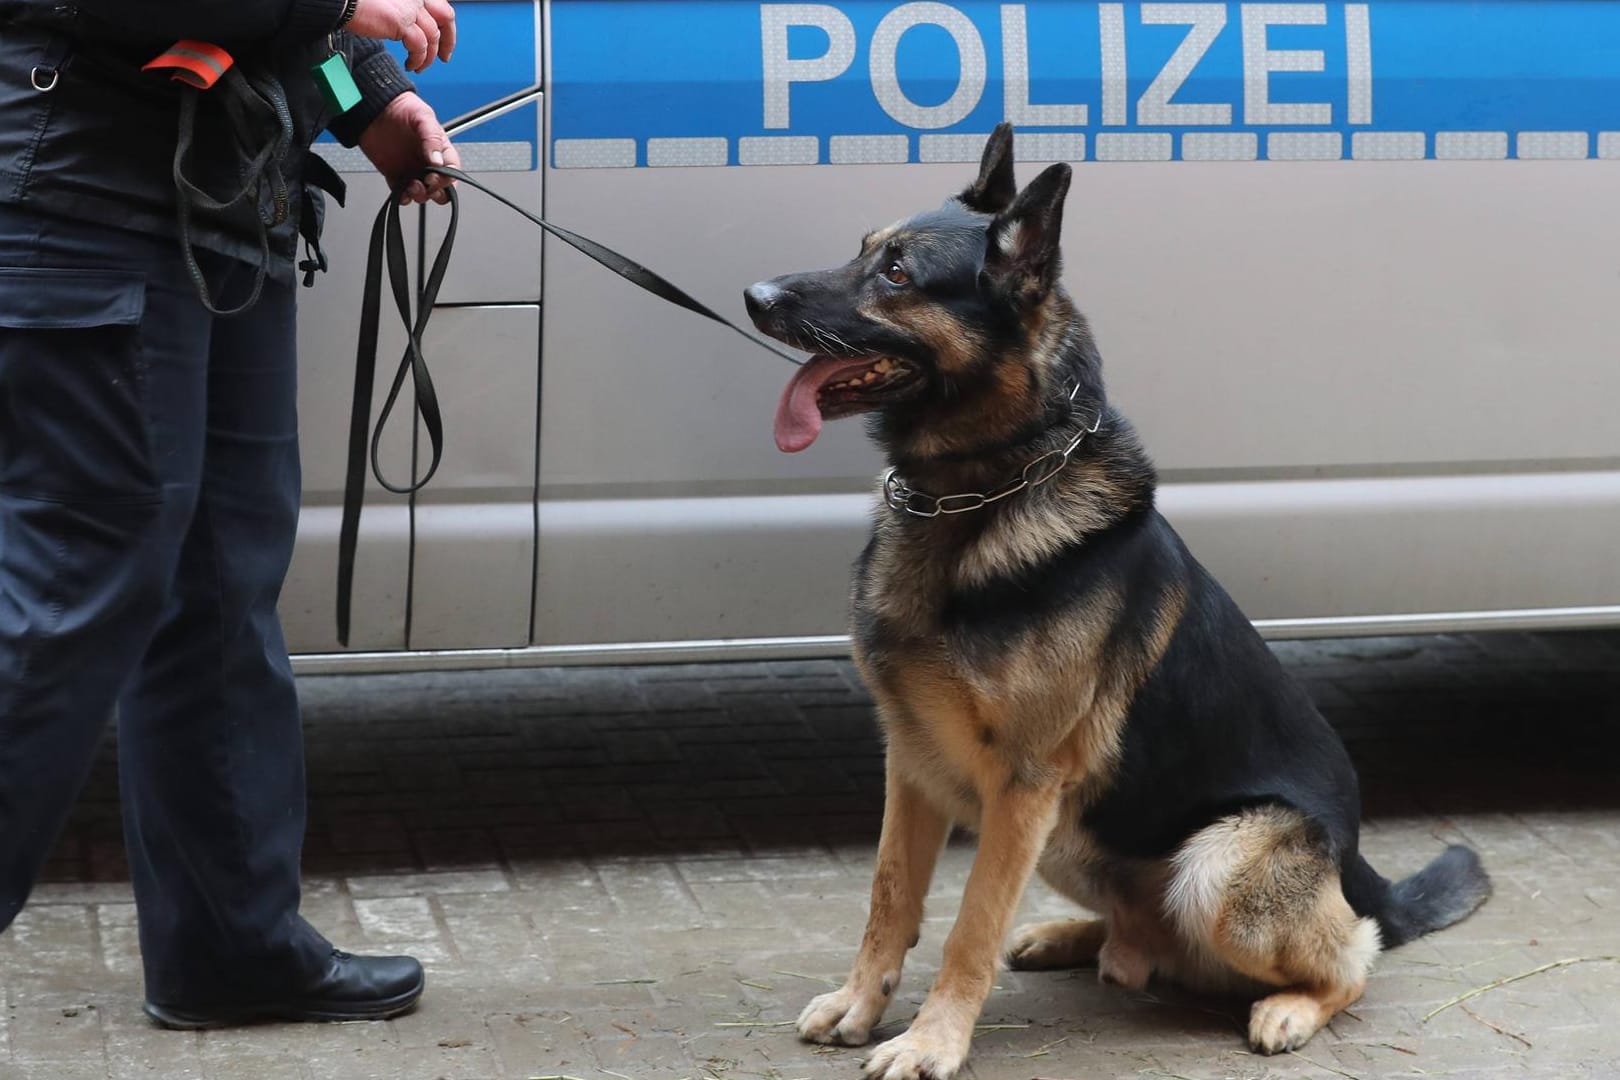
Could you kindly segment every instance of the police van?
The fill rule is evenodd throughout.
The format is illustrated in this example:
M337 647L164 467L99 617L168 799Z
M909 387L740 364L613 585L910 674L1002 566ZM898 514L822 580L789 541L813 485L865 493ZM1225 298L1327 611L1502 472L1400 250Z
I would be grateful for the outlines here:
M1264 633L1276 637L1620 624L1620 4L1566 2L1167 3L658 0L460 0L458 53L418 81L444 118L515 94L518 99L456 137L468 172L522 206L643 262L722 313L742 316L741 289L762 277L846 261L864 231L935 204L964 185L995 122L1015 123L1021 179L1054 159L1076 166L1065 224L1066 281L1100 341L1112 399L1137 425L1162 474L1161 508ZM367 233L386 192L355 151L319 146L352 187L327 227L333 270L301 299L305 506L282 615L303 670L803 656L843 651L850 565L862 545L881 463L857 425L839 425L803 455L779 454L770 427L788 365L736 335L635 289L476 191L465 191L455 255L424 342L445 419L444 464L423 490L399 497L370 480L360 527L351 639L337 645L332 598ZM428 441L407 415L384 430L378 464L399 478L425 469ZM413 261L439 243L447 211L403 214ZM384 368L402 353L404 332L384 324Z

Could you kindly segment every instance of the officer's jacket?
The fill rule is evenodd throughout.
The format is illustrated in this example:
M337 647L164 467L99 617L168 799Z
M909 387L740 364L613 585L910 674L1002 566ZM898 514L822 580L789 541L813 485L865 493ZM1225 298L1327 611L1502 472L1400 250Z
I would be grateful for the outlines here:
M317 235L324 204L318 187L340 193L341 181L309 148L316 137L328 127L344 145L355 146L361 132L394 97L412 86L382 43L333 30L343 11L343 0L0 0L0 202L167 236L177 236L175 157L180 137L181 97L186 91L165 72L140 69L179 40L205 41L228 50L240 70L273 106L246 126L229 118L220 84L200 93L187 175L209 195L221 201L244 187L242 163L287 125L292 133L275 165L291 199L278 215L268 184L255 206L195 215L190 229L196 246L257 263L260 258L259 220L281 219L270 231L270 273L280 281L293 278L301 220ZM364 100L342 116L332 116L310 70L335 49L347 57Z

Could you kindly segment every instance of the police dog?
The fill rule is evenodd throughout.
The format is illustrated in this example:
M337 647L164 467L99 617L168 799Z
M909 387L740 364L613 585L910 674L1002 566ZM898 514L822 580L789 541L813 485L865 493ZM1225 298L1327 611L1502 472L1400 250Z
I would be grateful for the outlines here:
M988 141L977 180L939 208L869 234L846 266L759 282L744 297L760 331L813 354L787 386L776 414L775 441L787 453L810 446L826 419L863 413L892 467L881 487L871 537L855 568L852 628L858 669L875 696L886 745L886 801L865 936L846 984L811 1001L797 1022L805 1040L861 1046L895 994L907 950L917 942L925 892L948 829L958 823L978 833L978 850L936 982L908 1031L876 1048L864 1066L873 1080L948 1079L962 1066L1014 912L1032 871L1098 917L1039 923L1016 930L1004 955L1014 969L1097 967L1104 982L1140 989L1155 975L1200 990L1254 996L1247 1041L1264 1054L1296 1049L1361 994L1377 952L1463 919L1487 898L1491 885L1474 851L1453 845L1415 876L1391 884L1358 854L1359 783L1342 743L1234 604L1154 508L1155 471L1128 422L1106 401L1095 341L1060 282L1059 233L1071 167L1053 164L1020 192L1014 181L1011 127L1000 125Z

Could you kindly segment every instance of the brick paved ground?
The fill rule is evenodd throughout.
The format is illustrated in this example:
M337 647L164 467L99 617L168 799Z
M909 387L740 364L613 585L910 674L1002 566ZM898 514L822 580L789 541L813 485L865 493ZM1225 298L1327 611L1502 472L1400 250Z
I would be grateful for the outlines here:
M865 699L845 663L817 663L305 679L312 803L306 912L337 941L353 949L412 950L429 965L430 992L419 1012L390 1024L178 1034L153 1030L142 1018L133 913L119 849L115 773L108 748L33 905L0 941L0 1076L22 1080L241 1077L298 1080L712 1077L721 1080L857 1077L860 1051L803 1047L786 1026L807 999L843 976L860 933L880 807L881 761ZM1347 737L1363 772L1370 820L1364 847L1386 872L1409 872L1452 838L1476 844L1497 880L1497 896L1473 920L1385 956L1363 1000L1296 1056L1262 1060L1243 1052L1236 1006L1162 991L1137 995L1098 986L1093 973L1006 973L986 1010L969 1072L981 1080L1142 1077L1620 1077L1620 962L1581 962L1504 986L1424 1021L1429 1010L1468 990L1560 959L1620 954L1620 782L1620 633L1350 641L1276 646ZM934 970L972 854L956 843L943 859L926 928L891 1017L911 1016ZM1065 913L1066 905L1036 884L1024 914Z

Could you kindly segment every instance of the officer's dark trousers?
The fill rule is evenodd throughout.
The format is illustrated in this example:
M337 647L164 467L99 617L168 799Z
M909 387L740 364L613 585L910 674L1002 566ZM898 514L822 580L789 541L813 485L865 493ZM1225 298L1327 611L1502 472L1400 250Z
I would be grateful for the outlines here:
M197 1004L277 995L322 965L331 948L299 916L299 862L306 817L300 715L275 605L294 541L300 485L296 437L294 287L269 283L257 308L235 319L215 318L200 304L174 242L0 207L0 931L17 916L86 776L98 743L116 709L122 806L149 999L164 1004ZM245 296L251 268L221 257L202 257L217 303Z

